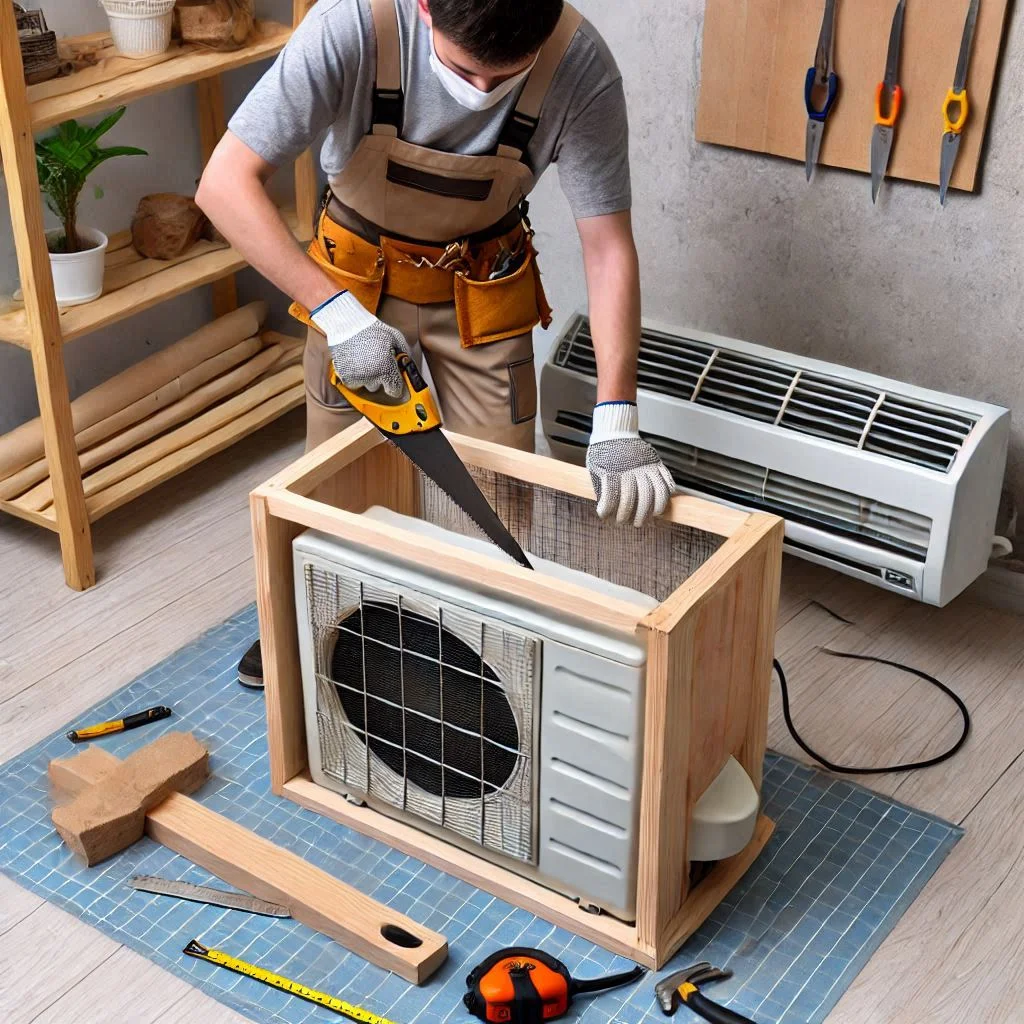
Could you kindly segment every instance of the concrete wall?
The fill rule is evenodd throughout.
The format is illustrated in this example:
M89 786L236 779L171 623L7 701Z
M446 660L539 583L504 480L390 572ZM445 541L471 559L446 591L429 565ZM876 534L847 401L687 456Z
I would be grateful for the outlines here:
M1024 503L1024 365L1020 342L1024 305L1024 201L1024 142L1018 129L1024 110L1024 20L1014 17L1007 39L979 194L951 193L945 209L939 207L936 189L897 183L884 189L873 209L868 176L825 169L809 187L801 164L694 142L694 125L701 56L703 0L575 0L606 37L620 64L630 105L635 226L643 273L645 316L817 357L1012 408L1015 418L1009 478L1019 504ZM555 325L538 347L550 346L556 329L585 298L578 242L554 172L542 180L533 205L545 283L556 312ZM936 160L941 129L937 121Z

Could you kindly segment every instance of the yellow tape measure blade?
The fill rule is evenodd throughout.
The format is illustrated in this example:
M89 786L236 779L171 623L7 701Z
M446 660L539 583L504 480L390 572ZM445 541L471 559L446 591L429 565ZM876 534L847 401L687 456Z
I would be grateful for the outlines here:
M205 947L193 938L184 949L183 953L243 975L275 988L329 1009L338 1014L354 1020L362 1024L395 1024L386 1018L371 1013L331 995L311 988L234 957L222 951Z

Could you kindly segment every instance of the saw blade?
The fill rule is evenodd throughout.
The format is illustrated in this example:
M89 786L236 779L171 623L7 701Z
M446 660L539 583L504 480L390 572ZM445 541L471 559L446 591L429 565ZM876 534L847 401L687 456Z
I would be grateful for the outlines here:
M397 447L427 476L449 496L462 511L466 513L494 544L521 566L532 569L530 562L518 543L495 512L446 437L439 428L423 432L394 435L383 432L385 437Z
M170 896L184 900L248 912L256 915L286 918L291 916L290 911L285 907L265 901L246 893L226 891L184 881L164 879L156 876L135 876L127 883L135 890Z

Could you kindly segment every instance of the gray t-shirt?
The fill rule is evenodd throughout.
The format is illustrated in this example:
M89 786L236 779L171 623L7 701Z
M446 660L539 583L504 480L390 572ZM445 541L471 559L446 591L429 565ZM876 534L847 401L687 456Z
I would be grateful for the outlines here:
M328 178L339 174L370 127L376 60L375 36L368 0L318 0L277 59L235 113L229 124L230 131L268 163L278 166L294 159L327 130L320 161ZM537 178L551 162L558 162L560 183L576 219L628 210L631 202L626 105L619 71L604 41L590 23L585 21L569 48L551 84L528 155ZM521 86L490 110L471 112L449 96L429 66L430 32L417 13L417 0L396 0L399 20L405 100L403 140L442 151L472 155L485 154L495 148L502 126L519 97Z

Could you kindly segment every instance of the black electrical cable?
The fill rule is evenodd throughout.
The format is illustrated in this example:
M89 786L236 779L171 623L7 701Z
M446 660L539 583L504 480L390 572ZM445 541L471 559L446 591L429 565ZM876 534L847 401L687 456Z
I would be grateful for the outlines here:
M830 771L841 774L864 775L904 772L931 767L950 759L962 748L970 733L971 723L969 711L962 699L948 686L936 678L920 670L895 662L872 656L838 651L827 648L819 648L826 654L835 657L886 665L915 676L935 686L953 701L962 717L963 729L957 741L945 751L931 758L916 762L884 767L852 767L835 764L812 749L799 734L791 716L788 686L782 666L778 659L773 659L774 668L779 678L784 719L793 738L803 751Z

